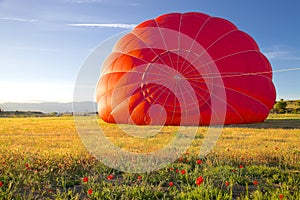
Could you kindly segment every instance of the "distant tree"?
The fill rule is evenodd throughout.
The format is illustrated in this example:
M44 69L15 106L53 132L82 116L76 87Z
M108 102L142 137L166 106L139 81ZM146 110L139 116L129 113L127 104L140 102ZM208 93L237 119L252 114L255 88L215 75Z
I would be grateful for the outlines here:
M54 116L58 115L58 112L53 112L49 113L50 115Z
M276 102L275 106L275 110L277 114L278 113L282 114L286 112L287 102L282 99L280 101Z
M2 109L0 107L0 112L2 112Z

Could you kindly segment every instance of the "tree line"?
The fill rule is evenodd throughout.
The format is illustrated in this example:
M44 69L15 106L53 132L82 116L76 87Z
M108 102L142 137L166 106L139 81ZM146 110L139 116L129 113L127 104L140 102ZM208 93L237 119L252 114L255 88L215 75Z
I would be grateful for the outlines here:
M284 99L280 99L278 102L277 100L273 108L272 112L275 113L279 114L290 113L300 114L300 100L290 101L285 101Z

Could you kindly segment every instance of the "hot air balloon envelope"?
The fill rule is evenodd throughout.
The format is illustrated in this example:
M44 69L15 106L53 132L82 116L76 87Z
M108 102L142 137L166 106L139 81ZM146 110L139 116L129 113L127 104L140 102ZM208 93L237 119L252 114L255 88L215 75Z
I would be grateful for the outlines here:
M111 53L104 61L96 91L96 97L99 115L105 122L145 125L153 124L176 125L198 125L251 123L264 121L272 108L275 101L276 93L272 80L272 69L270 63L260 51L255 41L247 34L225 19L210 16L205 14L192 12L194 13L176 13L166 14L141 23L116 43Z

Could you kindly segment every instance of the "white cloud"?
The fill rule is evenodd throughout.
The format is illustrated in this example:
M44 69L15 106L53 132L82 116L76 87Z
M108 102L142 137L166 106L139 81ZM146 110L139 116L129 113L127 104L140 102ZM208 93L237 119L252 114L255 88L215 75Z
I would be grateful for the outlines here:
M139 3L131 3L130 6L136 7L137 6L141 6L141 4Z
M113 24L91 24L85 23L83 24L67 24L68 26L79 27L90 27L107 28L114 28L131 29L133 28L137 25L135 24L117 24L119 23Z
M273 51L271 52L265 52L264 54L268 59L273 60L277 59L278 60L300 60L300 57L296 56L292 54L294 52L284 51Z
M39 21L38 19L26 19L18 18L4 17L0 17L0 20L5 20L18 22L22 22L31 23Z
M139 6L142 4L135 2L131 3L125 1L126 2L122 1L118 1L114 0L114 2L111 0L64 0L64 2L78 4L84 4L99 3L109 4L113 4L118 3L116 4L122 3L122 5L128 5L128 3L129 3L130 6Z
M271 59L275 59L282 58L286 57L289 53L288 51L269 51L264 53L267 58Z
M278 60L300 60L300 56L293 55L295 54L295 51L294 51L289 48L285 46L280 45L276 45L272 47L263 51L264 54L268 59L273 60L277 59Z
M59 53L63 52L62 49L46 48L27 46L11 46L10 49L25 51L35 51L46 52Z
M72 3L82 4L95 3L101 3L104 1L102 0L65 0L65 2Z

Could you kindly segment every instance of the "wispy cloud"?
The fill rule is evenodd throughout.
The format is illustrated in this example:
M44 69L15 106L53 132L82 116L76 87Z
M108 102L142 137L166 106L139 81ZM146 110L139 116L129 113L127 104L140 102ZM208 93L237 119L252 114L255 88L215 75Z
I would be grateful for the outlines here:
M300 56L293 55L295 54L295 51L291 50L290 49L290 48L283 46L279 46L277 45L265 50L263 50L264 55L269 59L272 60L276 60L274 59L281 60L300 60Z
M4 20L11 21L20 22L31 23L39 21L38 19L27 19L19 18L5 17L0 17L0 20Z
M135 6L140 6L142 4L138 3L131 3L130 6L137 7Z
M277 59L278 60L300 60L300 57L293 55L292 56L292 52L286 51L273 51L271 52L264 52L264 54L268 59L273 60Z
M135 24L121 24L117 23L103 24L95 24L97 23L91 24L86 23L83 23L79 24L67 24L67 26L80 27L90 27L107 28L114 28L131 29L133 28L137 25Z
M93 49L87 48L78 48L74 49L64 48L55 48L31 46L9 46L11 47L7 47L6 50L15 51L27 52L42 53L49 53L58 54L62 54L70 52L71 49L72 51L73 52L78 52L84 54L90 53L89 52ZM0 49L1 51L1 46Z
M110 1L112 0L65 0L63 1L69 3L82 4L97 3L114 3ZM133 3L131 3L128 5L133 6L138 6L142 4L135 2ZM127 5L128 3L128 2L126 3ZM121 0L120 2L122 2Z
M27 51L35 51L44 52L57 53L61 53L64 51L61 49L45 48L40 47L36 47L20 46L13 46L10 48L14 50Z
M104 1L102 0L65 0L65 2L72 3L81 4L96 3L101 3Z

